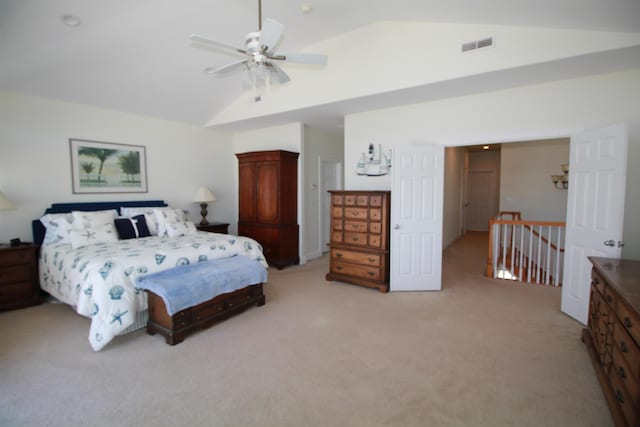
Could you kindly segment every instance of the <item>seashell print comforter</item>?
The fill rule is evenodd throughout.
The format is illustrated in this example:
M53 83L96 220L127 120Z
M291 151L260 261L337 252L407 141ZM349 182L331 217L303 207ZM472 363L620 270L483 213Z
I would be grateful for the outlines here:
M135 286L135 279L140 276L186 264L241 255L259 261L267 268L260 244L254 240L246 237L203 232L191 235L173 238L156 236L90 245L75 249L69 244L57 244L43 245L40 252L39 271L41 288L60 301L73 306L76 312L91 319L89 341L94 351L99 351L117 335L134 323L138 311L147 309L146 293Z

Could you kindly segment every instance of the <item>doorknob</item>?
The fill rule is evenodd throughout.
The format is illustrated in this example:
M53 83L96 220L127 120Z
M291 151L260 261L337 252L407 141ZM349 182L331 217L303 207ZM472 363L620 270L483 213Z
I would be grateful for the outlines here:
M613 240L608 240L604 242L604 245L607 246L614 247L615 245L615 241Z
M622 241L618 241L617 245L618 247L622 247L624 246L624 242Z
M400 228L400 227L397 223L395 226L394 224L394 229L396 229L396 230Z

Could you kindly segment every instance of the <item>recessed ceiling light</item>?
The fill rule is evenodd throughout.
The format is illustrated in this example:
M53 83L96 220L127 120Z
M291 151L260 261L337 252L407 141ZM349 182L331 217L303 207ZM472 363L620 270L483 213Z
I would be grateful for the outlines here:
M77 27L81 25L81 20L76 16L72 14L65 14L60 17L63 24L69 27Z
M490 146L489 145L485 145L481 148L484 150L489 150Z
M309 3L302 3L300 7L301 11L306 14L311 12L313 8L311 4Z

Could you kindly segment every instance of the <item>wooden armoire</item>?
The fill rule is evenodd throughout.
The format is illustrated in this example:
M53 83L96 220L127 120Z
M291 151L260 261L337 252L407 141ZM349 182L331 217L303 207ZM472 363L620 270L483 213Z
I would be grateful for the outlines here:
M252 238L262 245L265 257L269 264L281 269L288 265L299 264L299 227L297 223L297 183L298 177L297 166L299 153L280 150L240 153L236 155L239 162L239 211L238 234Z

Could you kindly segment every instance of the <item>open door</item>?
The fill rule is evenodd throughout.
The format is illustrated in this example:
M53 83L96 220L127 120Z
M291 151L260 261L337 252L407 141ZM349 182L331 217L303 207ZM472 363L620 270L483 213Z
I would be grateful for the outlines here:
M627 155L627 130L626 125L620 124L572 136L570 145L569 186L566 228L566 242L561 310L582 323L587 325L590 291L590 281L591 264L586 257L592 256L616 258L621 257Z
M442 286L443 193L444 183L444 146L437 145L394 146L394 158L391 199L391 232L390 291L414 291L441 290Z

